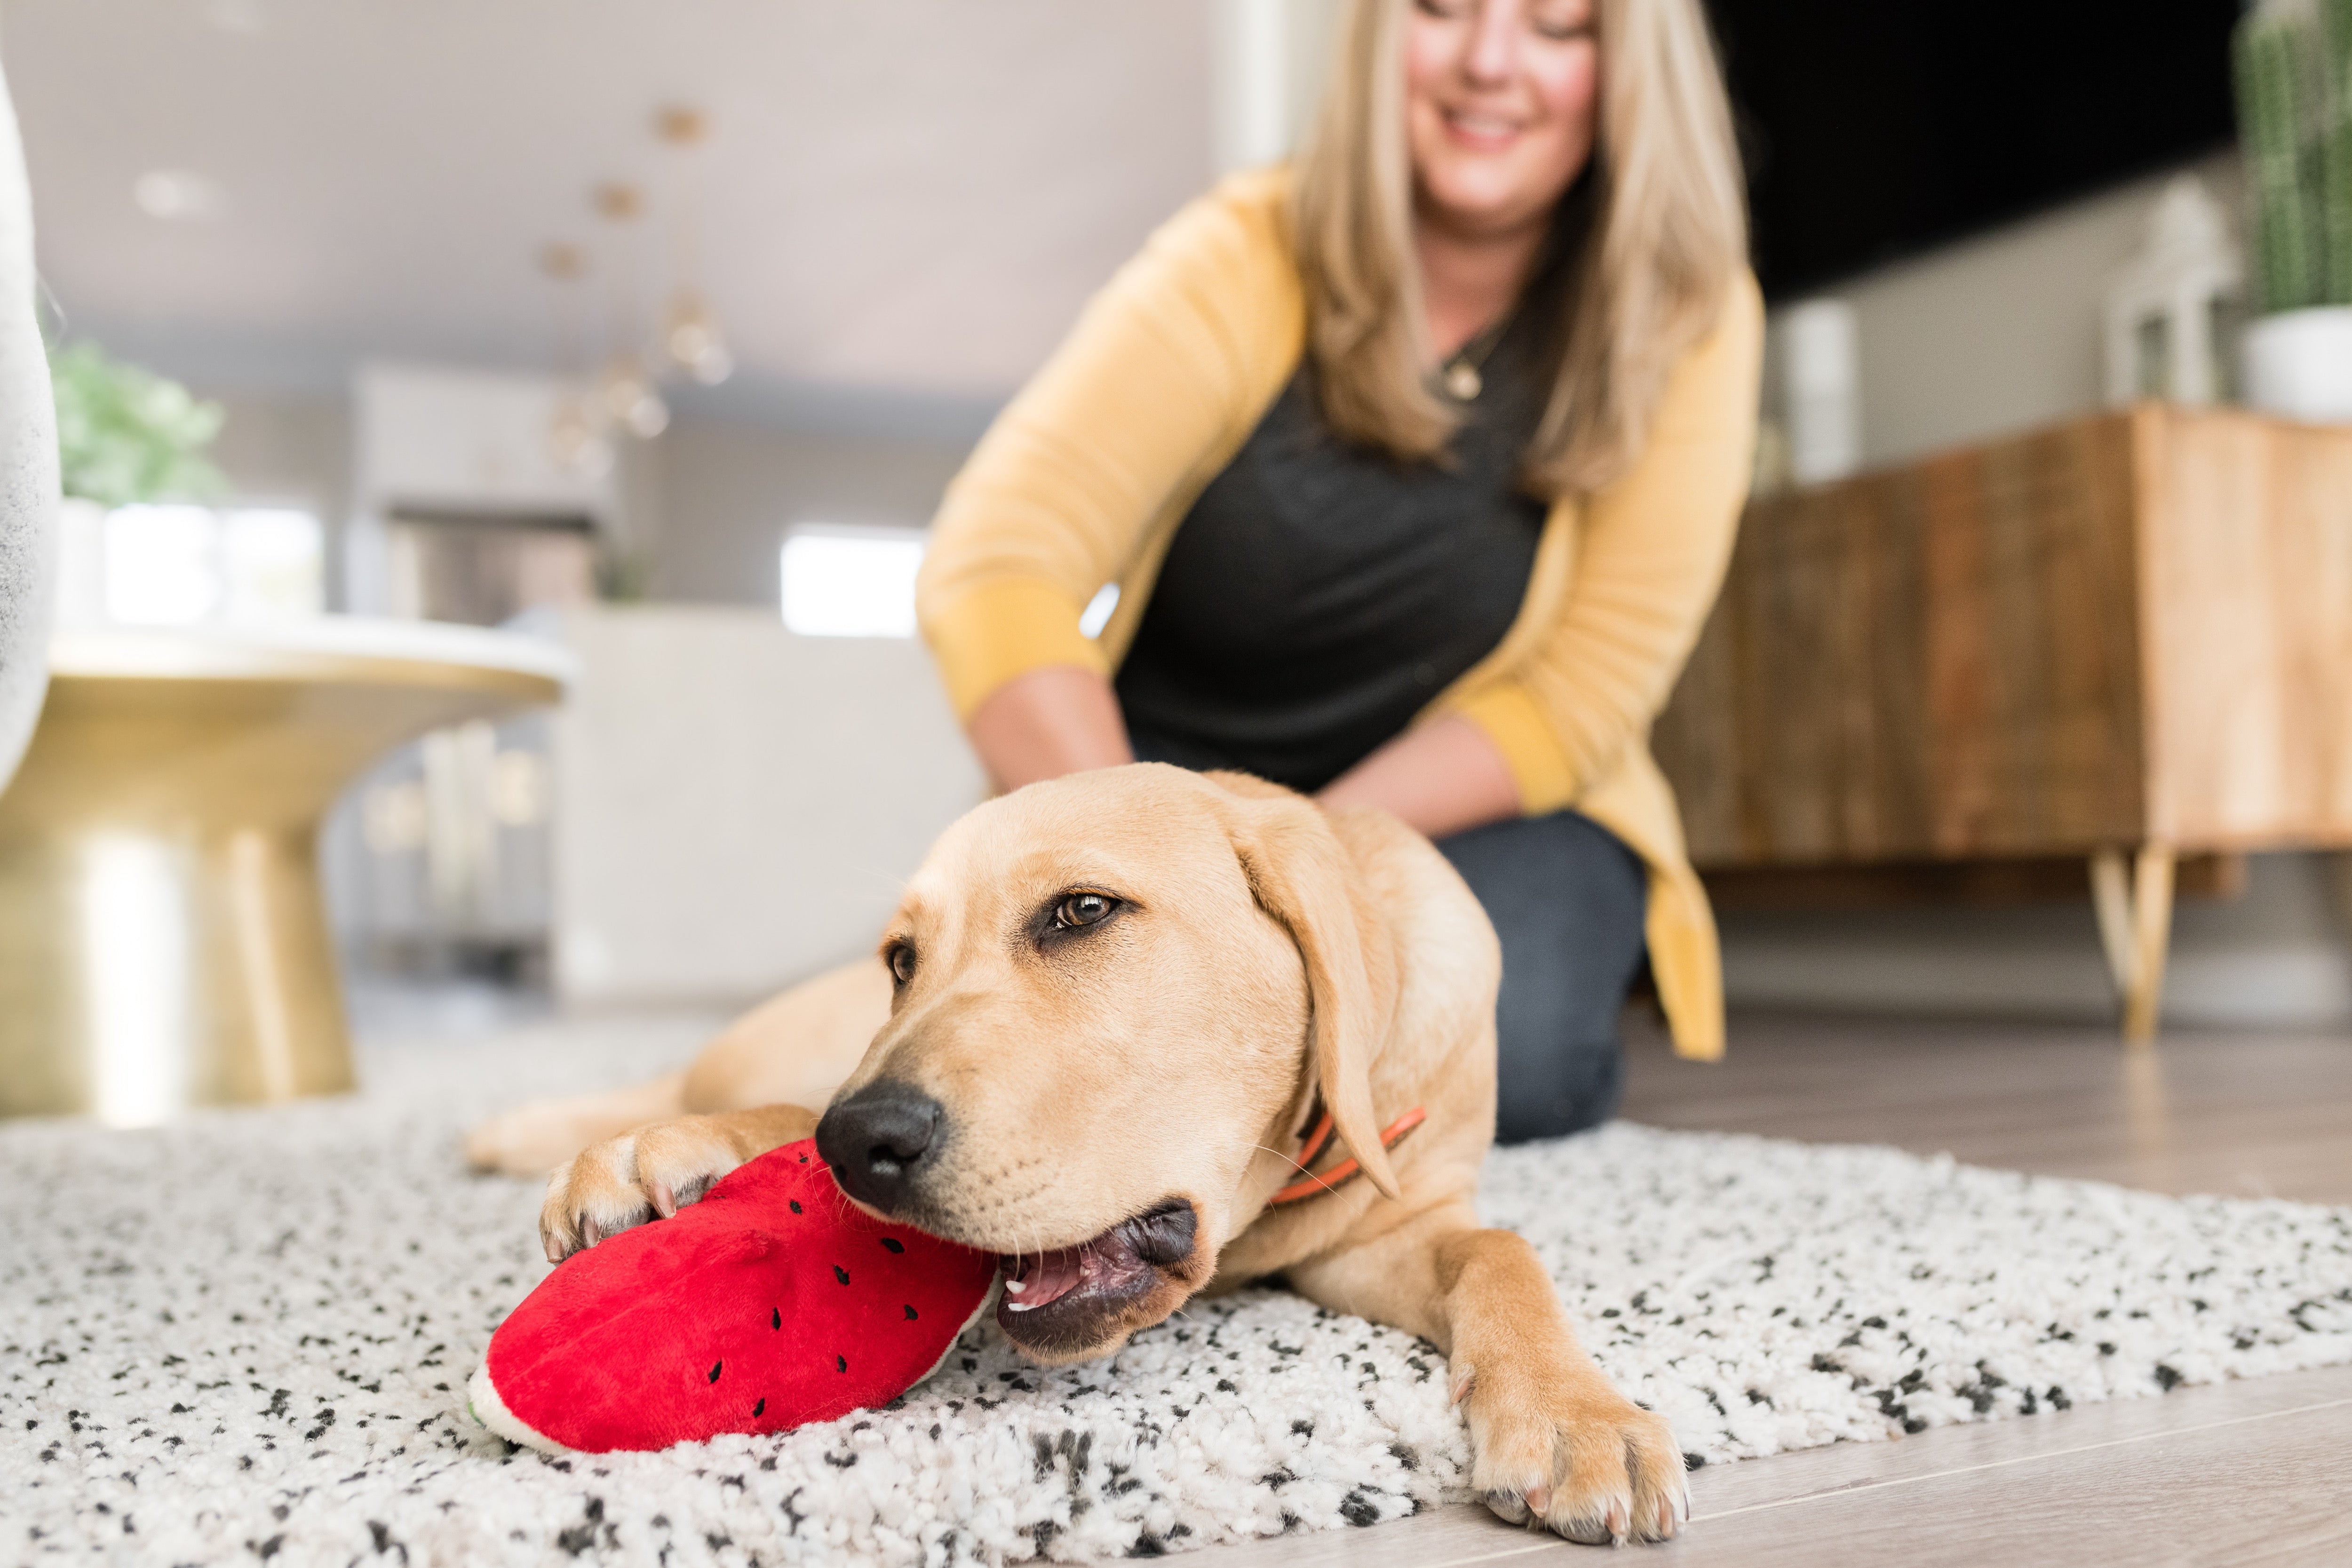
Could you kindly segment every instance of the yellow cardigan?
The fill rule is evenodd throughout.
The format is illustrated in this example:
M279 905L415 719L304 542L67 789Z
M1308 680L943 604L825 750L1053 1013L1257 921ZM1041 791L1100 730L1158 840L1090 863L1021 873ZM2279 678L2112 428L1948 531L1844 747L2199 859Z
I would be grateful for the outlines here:
M918 616L961 718L1012 678L1054 665L1112 674L1129 644L1172 536L1202 489L1225 468L1299 366L1305 348L1305 300L1289 234L1289 174L1276 169L1232 178L1169 221L1090 303L1066 342L995 422L947 491L918 584ZM1751 277L1742 271L1710 334L1673 370L1640 461L1606 489L1551 507L1519 614L1496 648L1431 702L1415 722L1454 712L1481 726L1507 761L1528 815L1572 806L1607 826L1643 858L1651 876L1645 931L1654 972L1680 1055L1712 1059L1723 1051L1720 961L1710 908L1687 859L1673 793L1648 752L1647 736L1721 584L1750 468L1761 339L1761 301ZM1111 582L1121 590L1116 611L1097 639L1079 630L1082 608Z

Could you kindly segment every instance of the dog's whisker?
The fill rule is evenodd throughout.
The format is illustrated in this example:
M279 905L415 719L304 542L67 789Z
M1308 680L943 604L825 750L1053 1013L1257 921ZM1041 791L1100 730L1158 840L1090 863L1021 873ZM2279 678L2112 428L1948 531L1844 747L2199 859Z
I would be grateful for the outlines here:
M1293 1155L1260 1143L1254 1146L1284 1160L1302 1174L1311 1173L1308 1167Z

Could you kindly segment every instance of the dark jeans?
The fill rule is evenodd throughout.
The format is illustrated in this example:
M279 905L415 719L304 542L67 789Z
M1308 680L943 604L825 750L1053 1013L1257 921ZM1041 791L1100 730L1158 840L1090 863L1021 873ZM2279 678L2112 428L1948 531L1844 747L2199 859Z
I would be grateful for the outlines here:
M1498 1142L1508 1142L1560 1135L1599 1124L1613 1114L1622 1094L1624 1061L1618 1031L1619 1015L1645 952L1646 869L1634 853L1606 829L1579 813L1565 812L1490 824L1436 841L1439 847L1480 900L1501 939L1503 971L1498 1008Z

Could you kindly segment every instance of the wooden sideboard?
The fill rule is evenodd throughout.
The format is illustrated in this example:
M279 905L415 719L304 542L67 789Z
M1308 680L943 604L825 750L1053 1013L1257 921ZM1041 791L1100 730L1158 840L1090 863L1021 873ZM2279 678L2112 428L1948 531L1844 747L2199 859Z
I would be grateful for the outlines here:
M1750 504L1720 598L1653 739L1679 795L1696 865L1717 879L1768 871L1828 880L1874 869L1917 878L2070 858L2085 864L2129 1039L2151 1038L2157 1023L2177 867L2263 848L2352 847L2352 428L2302 426L2246 413L2146 404Z

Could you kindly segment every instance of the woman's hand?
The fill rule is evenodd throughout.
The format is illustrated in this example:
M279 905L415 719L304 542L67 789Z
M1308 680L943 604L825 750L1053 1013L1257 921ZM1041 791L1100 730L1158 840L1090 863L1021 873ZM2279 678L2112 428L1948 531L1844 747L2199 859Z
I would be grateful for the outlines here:
M1432 839L1520 815L1521 807L1517 784L1501 752L1475 723L1457 715L1449 715L1396 736L1320 792L1318 799L1328 807L1364 805L1381 806Z
M1129 763L1135 758L1111 683L1098 673L1071 665L1038 668L1009 680L983 700L967 721L966 731L986 770L1000 789L1009 792L1029 784L1071 773Z

